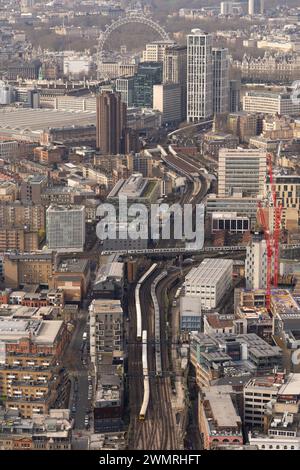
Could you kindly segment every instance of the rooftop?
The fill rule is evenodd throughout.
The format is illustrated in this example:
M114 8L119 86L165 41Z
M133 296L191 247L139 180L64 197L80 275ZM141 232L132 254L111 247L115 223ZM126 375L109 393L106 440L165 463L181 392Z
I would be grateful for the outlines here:
M0 132L11 133L11 134L20 133L30 136L32 134L38 135L45 130L52 128L70 127L78 125L81 126L95 124L96 122L96 113L79 111L66 111L43 109L17 108L11 108L5 107L0 110Z
M97 274L95 281L95 284L101 283L107 281L105 280L112 279L121 280L123 277L124 263L118 262L113 262L111 263L107 263L101 266L98 271Z
M54 212L77 211L83 212L85 211L85 207L81 205L61 205L52 204L48 207L47 212L47 213Z
M53 344L59 333L63 324L63 321L53 320L43 320L19 319L0 317L0 340L4 342L15 342L19 341L23 338L30 338L35 344L53 345Z
M233 327L233 317L231 318L217 314L208 314L207 316L206 314L206 319L210 326L215 329L224 328Z
M34 435L41 435L49 437L67 437L69 432L72 428L72 424L70 420L70 414L69 410L59 409L51 409L48 415L33 415L32 419L24 419L19 417L18 413L11 410L8 411L0 410L0 434L22 434L24 433Z
M295 395L300 396L300 373L294 373L289 375L287 379L285 384L283 384L279 391L279 395Z
M111 197L121 196L131 198L137 198L142 196L146 188L148 183L147 179L143 178L142 174L136 173L131 176L126 180L120 180L115 186L111 192L108 196L108 198Z
M285 375L281 374L276 375L272 374L272 375L251 378L247 384L245 386L245 390L246 390L252 387L272 390L273 392L277 394L284 381L284 376Z
M237 413L232 401L231 394L229 393L233 391L231 386L226 385L224 386L214 386L209 390L203 389L205 396L204 400L207 401L210 408L211 416L213 423L210 419L206 413L206 415L212 432L215 428L218 432L219 427L227 430L231 428L233 430L240 429L241 423L241 418Z
M110 299L94 299L91 303L89 308L91 313L95 314L116 313L122 314L123 310L121 305L120 300Z
M281 315L282 314L300 314L300 308L296 301L288 290L282 289L273 289L271 292L271 307L273 314Z
M185 280L185 284L205 283L207 285L211 284L215 285L217 281L221 278L224 272L232 266L233 262L232 260L224 259L215 259L205 258L199 266L192 268L190 272L186 275Z
M216 352L219 358L222 351L227 354L234 345L238 346L247 345L247 348L251 355L256 358L281 357L281 350L279 347L270 345L256 334L252 333L245 334L217 333L206 334L202 333L193 333L191 338L192 340L192 344L199 346L201 351L205 351L207 349L209 353Z
M85 259L81 259L73 258L71 259L65 259L60 263L58 267L57 272L81 273L85 272L89 262L89 260Z

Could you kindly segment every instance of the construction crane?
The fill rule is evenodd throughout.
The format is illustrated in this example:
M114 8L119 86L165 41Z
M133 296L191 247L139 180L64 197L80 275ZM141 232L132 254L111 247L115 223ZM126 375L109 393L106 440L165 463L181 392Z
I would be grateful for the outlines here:
M272 155L268 154L267 156L268 172L270 184L272 205L269 203L269 209L273 209L274 213L273 224L273 228L272 232L266 219L264 209L260 200L258 205L260 220L263 230L266 243L267 261L266 297L266 306L268 310L270 308L271 292L271 285L273 284L274 288L278 286L279 267L279 253L280 237L282 213L282 204L278 202L276 192L276 190L273 178ZM272 276L272 263L273 265L273 279Z

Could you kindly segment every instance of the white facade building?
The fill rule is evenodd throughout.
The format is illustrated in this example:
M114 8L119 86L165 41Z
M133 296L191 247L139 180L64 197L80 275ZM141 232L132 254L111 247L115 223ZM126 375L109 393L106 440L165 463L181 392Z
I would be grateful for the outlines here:
M204 32L198 29L193 29L191 33L187 37L187 118L188 122L196 122L202 119L211 117L213 113L213 107L212 52L212 35Z
M251 17L252 16L265 13L264 12L264 0L248 0L248 13Z
M162 41L155 41L151 43L146 44L146 48L143 52L142 61L145 62L151 61L154 62L163 62L164 60L165 52L167 48L172 46L176 43L170 40L164 40Z
M50 205L46 212L46 232L48 248L52 250L73 252L74 251L83 251L85 242L85 206L72 206Z
M300 450L300 437L296 431L292 431L285 429L280 430L270 430L268 435L253 433L249 432L248 436L250 445L254 445L258 447L258 450Z
M232 285L232 281L233 261L225 259L215 259L205 258L199 266L192 269L187 275L185 279L185 296L197 296L201 298L201 306L203 310L210 310L216 308L226 292Z
M262 234L255 234L252 239L246 250L245 272L246 286L247 289L265 289L267 282L267 253L266 242Z
M153 108L160 111L162 114L162 123L173 123L180 122L182 117L182 88L180 84L165 83L167 84L159 84L153 86Z
M252 196L263 195L267 167L266 158L266 151L255 149L227 149L221 148L219 152L218 179L218 194L220 197L229 196L236 192L240 192L244 196Z
M251 91L247 92L243 98L243 110L252 113L274 114L293 116L298 116L300 113L300 100L294 99L290 93L281 93L265 92Z
M63 64L63 71L64 75L69 76L69 75L76 76L82 75L87 76L91 71L92 65L92 61L91 57L87 56L79 56L75 55L69 56L68 55L64 57Z

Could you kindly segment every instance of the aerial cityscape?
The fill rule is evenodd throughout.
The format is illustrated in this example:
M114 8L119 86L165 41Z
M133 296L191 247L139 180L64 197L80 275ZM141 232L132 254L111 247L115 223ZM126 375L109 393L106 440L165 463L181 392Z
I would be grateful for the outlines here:
M98 463L134 468L134 452L142 451L147 464L198 464L200 454L230 451L300 451L300 0L223 0L0 0L0 451L97 451ZM167 452L171 460L154 460Z

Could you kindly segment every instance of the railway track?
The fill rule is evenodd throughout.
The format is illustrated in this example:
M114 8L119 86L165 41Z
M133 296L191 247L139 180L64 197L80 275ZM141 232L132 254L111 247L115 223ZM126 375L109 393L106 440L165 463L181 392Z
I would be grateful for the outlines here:
M139 409L143 399L143 385L142 362L142 344L136 341L136 321L135 298L135 293L133 288L129 292L128 306L129 312L129 321L130 327L129 331L128 358L128 369L129 391L129 402L131 418L129 433L129 442L128 444L130 448L134 448L134 442L138 440L142 430L142 424L138 419Z
M166 301L165 295L174 290L180 275L179 271L170 273L166 276L163 272L163 265L157 264L150 269L148 277L142 276L143 283L138 288L140 308L136 306L137 298L136 292L132 288L129 294L129 315L130 325L128 358L129 356L129 384L131 421L129 433L129 448L147 450L176 450L182 447L177 429L175 415L172 405L172 387L170 374L169 349L167 339L165 335L167 318ZM138 340L142 324L142 331L147 330L147 357L150 397L147 409L141 411L144 396L145 382L145 370L143 377L142 360L142 342ZM141 318L137 320L139 310ZM156 360L159 353L160 361ZM158 364L160 370L156 371Z
M165 338L161 336L160 340L161 362L161 376L157 376L156 363L156 351L157 337L155 337L155 314L154 307L151 295L151 288L157 279L161 281L157 283L156 292L157 292L161 283L165 285L169 282L173 282L178 277L178 273L173 274L166 278L161 276L156 270L153 274L144 284L141 289L142 307L142 314L143 328L146 328L148 332L148 365L150 373L150 400L147 419L144 421L152 424L152 428L148 434L149 438L145 441L146 449L153 450L175 450L178 448L177 441L175 419L171 401L171 383L169 374L168 349ZM165 312L158 297L160 316L160 331L164 334L166 325L165 318Z

